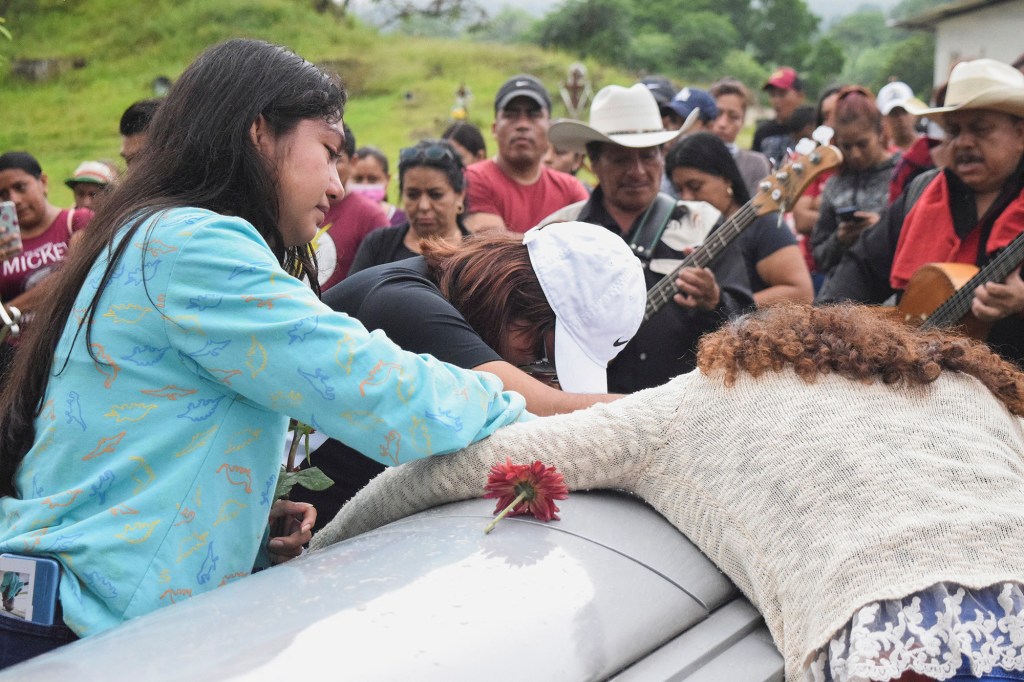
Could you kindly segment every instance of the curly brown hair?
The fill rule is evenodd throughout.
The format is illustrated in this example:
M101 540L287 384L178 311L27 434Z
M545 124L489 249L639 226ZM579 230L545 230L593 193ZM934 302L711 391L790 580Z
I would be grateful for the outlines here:
M702 338L699 344L697 366L705 375L722 374L726 385L732 385L742 370L756 377L767 371L780 371L788 365L807 383L814 383L819 375L833 372L852 380L870 383L879 380L886 384L920 385L935 381L944 370L965 373L978 379L1017 416L1024 416L1024 374L1013 364L1001 358L981 342L946 332L911 327L871 307L848 304L819 307L800 305L775 306L743 317Z

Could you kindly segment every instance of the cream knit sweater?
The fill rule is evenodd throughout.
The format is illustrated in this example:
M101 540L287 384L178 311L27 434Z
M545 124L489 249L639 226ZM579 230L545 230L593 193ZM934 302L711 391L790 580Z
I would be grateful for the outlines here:
M490 466L510 456L515 463L539 459L562 470L570 489L617 488L638 494L672 522L721 568L762 612L776 644L786 659L786 680L798 680L810 656L863 605L878 600L902 597L944 580L976 588L1003 581L1024 581L1024 421L1013 416L975 378L947 373L928 386L912 388L857 383L831 375L807 385L788 369L756 378L743 375L732 388L695 372L613 403L566 415L510 426L459 453L412 462L383 473L360 492L310 544L319 548L441 503L481 496Z

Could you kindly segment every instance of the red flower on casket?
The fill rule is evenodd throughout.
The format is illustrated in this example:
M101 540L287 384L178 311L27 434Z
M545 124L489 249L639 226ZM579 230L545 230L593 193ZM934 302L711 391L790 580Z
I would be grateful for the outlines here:
M507 515L533 514L536 518L545 521L558 520L558 508L554 501L568 499L568 490L561 473L554 467L548 467L538 460L530 464L514 464L508 458L505 463L493 466L489 474L484 498L498 498L494 514L513 504L518 498L523 497Z

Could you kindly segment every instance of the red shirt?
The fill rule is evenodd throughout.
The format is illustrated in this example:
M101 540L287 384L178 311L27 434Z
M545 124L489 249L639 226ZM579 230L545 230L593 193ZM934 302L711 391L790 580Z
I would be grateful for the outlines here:
M65 258L68 244L72 234L84 229L93 216L93 211L84 208L74 210L69 224L69 209L62 210L46 230L35 237L23 239L21 255L0 263L0 297L4 302L8 302L36 285L50 273Z
M343 199L330 207L323 224L327 231L327 236L321 234L314 242L316 251L321 289L325 291L346 277L359 246L366 235L375 229L388 226L389 221L384 210L377 202L358 193L345 194Z
M467 213L489 213L501 216L509 230L522 233L533 227L545 217L566 206L586 199L590 196L584 185L574 176L554 170L542 165L540 178L532 185L522 185L506 176L494 161L489 159L469 166L466 170L467 188Z

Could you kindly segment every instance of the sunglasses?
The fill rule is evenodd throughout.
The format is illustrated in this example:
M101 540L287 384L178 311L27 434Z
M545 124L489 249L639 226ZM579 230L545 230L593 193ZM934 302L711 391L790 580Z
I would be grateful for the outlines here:
M448 144L435 143L430 145L402 148L399 153L399 159L400 163L423 160L428 161L440 161L446 159L457 163L459 160L453 149Z
M536 356L540 359L528 364L519 366L519 369L541 382L557 388L559 387L557 376L557 371L553 362L548 358L546 339L543 333L539 340Z

